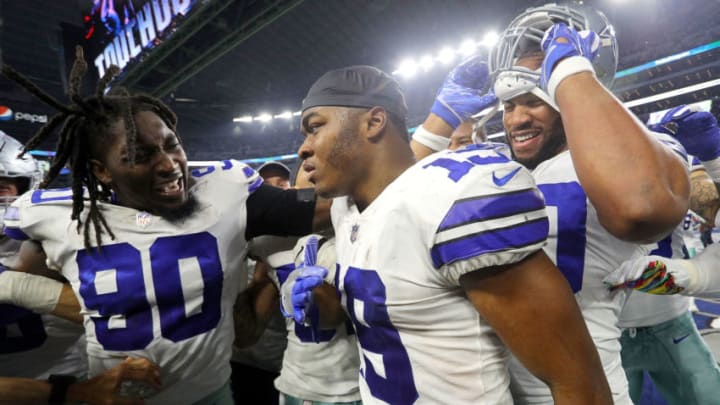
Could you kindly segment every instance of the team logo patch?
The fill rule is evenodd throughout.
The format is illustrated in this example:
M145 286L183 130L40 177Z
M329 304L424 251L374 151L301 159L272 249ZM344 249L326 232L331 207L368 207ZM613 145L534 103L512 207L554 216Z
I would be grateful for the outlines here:
M148 226L152 223L152 218L154 217L150 214L146 212L138 212L136 215L136 225L140 227L144 228Z
M359 229L359 225L356 224L352 226L350 236L350 241L354 243L357 239Z

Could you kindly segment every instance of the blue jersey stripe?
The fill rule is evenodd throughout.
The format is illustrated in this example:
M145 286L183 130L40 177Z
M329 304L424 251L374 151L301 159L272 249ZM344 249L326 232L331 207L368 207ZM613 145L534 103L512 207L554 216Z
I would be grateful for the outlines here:
M260 187L263 183L263 179L262 177L258 177L249 187L249 193L252 193Z
M284 284L287 279L289 275L295 268L294 262L289 264L283 265L276 268L275 268L278 279L280 285Z
M435 245L431 250L431 257L435 268L439 268L444 265L489 253L524 247L542 242L547 238L549 227L547 216L539 219L525 222L512 226L473 234Z
M544 200L539 191L535 189L527 189L509 193L505 193L488 196L470 198L456 201L447 213L438 228L439 232L469 223L491 219L505 217L526 212L536 211L545 207Z
M667 146L671 149L678 155L679 155L683 162L688 162L688 156L686 151L682 145L677 141L673 139L657 138L659 142L660 142Z
M26 240L30 239L28 235L27 235L19 228L15 227L5 226L3 230L4 234L12 239L19 240Z

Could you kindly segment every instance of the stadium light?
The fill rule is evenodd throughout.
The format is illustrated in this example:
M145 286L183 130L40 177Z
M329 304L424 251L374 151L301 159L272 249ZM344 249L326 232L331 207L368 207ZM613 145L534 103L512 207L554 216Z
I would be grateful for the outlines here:
M455 53L451 48L447 47L445 47L440 50L438 54L437 59L441 64L447 65L453 62L455 58Z
M285 112L273 116L273 118L278 119L278 118L283 119L291 119L293 115L294 114L290 111L285 111Z
M650 69L668 63L715 49L720 48L720 39L713 42L693 48L689 50L671 55L617 72L615 76L616 79ZM420 70L427 72L439 63L447 65L456 58L458 52L449 47L444 47L434 56L428 53L424 55L416 62L408 58L403 64L406 73L411 71L415 74ZM629 107L652 102L660 99L667 98L717 85L717 80L715 80L653 96L649 98L630 101ZM233 122L250 123L257 121L266 122L272 119L289 119L288 110L280 114L261 118L247 115L233 118ZM477 46L492 47L497 41L499 37L495 31L487 32ZM293 111L290 116L296 117L301 115L301 111ZM460 45L460 49L464 46L469 49L471 44ZM399 69L392 73L398 75Z
M493 31L492 31L490 32L489 32L485 35L480 43L483 46L490 48L496 44L499 39L499 37L497 33Z
M253 118L253 121L266 122L267 122L273 119L272 115L271 115L267 113L263 113Z
M406 77L412 77L416 73L418 65L411 59L405 59L399 66L397 70L393 73Z
M464 56L468 56L474 54L477 48L477 43L473 40L468 40L470 39L463 41L458 50L458 53Z
M233 122L237 122L248 123L252 122L253 119L252 116L250 116L246 115L246 116L237 117L233 118Z
M428 54L426 54L419 60L419 64L421 69L425 72L429 71L433 66L435 62L432 56Z

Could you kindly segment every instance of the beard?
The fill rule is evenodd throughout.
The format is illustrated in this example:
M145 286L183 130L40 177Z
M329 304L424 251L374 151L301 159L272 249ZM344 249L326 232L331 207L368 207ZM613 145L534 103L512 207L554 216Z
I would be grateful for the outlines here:
M539 151L532 157L525 159L521 159L516 156L512 148L510 148L513 160L519 162L529 170L533 170L541 163L555 156L568 146L565 133L561 121L558 120L546 142L542 145ZM509 145L513 143L508 139Z
M157 215L170 222L176 224L184 221L195 213L199 205L198 201L194 194L190 193L186 201L181 206L170 208L160 207L155 210Z

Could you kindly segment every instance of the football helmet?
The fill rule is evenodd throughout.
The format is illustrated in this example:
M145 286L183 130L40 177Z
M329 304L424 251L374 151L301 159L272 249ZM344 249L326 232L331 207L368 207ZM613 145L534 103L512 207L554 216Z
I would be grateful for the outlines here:
M18 192L21 194L29 190L37 188L41 180L41 172L38 164L36 160L28 154L23 155L21 158L17 156L23 151L23 146L20 142L1 131L0 132L0 177L13 178L21 178L27 180L27 186L23 185L18 185ZM8 204L15 200L16 197L2 197L2 205Z
M568 3L562 4L550 3L545 5L528 9L512 20L496 44L491 50L488 62L491 76L495 80L502 71L511 71L518 57L526 53L540 50L540 44L546 30L556 23L562 22L578 31L591 30L599 36L601 43L599 53L593 61L593 65L597 78L609 89L612 85L617 67L618 53L617 42L614 29L603 13L586 5L575 3Z

